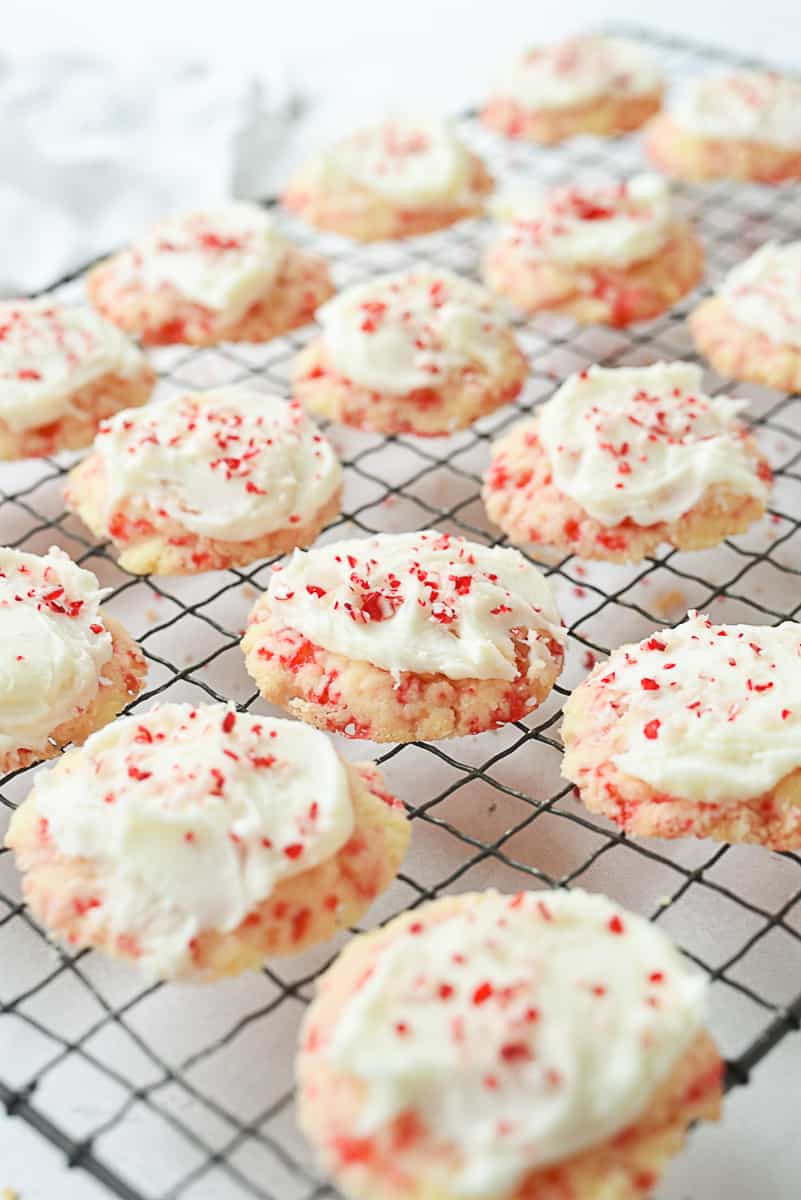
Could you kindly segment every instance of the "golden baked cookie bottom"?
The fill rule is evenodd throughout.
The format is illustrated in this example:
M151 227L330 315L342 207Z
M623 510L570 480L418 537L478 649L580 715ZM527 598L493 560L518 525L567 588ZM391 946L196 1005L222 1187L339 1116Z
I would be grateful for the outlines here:
M452 680L440 674L424 675L403 671L397 684L388 670L326 650L316 645L295 629L280 624L273 616L266 594L256 603L242 644L247 669L265 699L317 728L378 742L428 741L483 732L523 718L544 702L561 670L564 650L554 639L547 639L550 661L543 670L532 669L539 661L531 657L525 630L513 631L518 675L512 680L463 679Z
M157 382L157 375L146 365L131 375L108 372L77 389L65 398L65 410L62 416L45 424L34 426L21 430L13 430L0 418L0 461L49 456L63 450L80 449L92 443L101 422L123 409L142 406L149 398Z
M517 102L501 97L490 100L481 113L480 119L485 126L509 138L543 144L555 144L573 136L585 134L606 137L619 135L638 129L661 109L663 91L659 88L639 95L625 96L609 93L582 104L560 109L527 109Z
M503 373L494 374L477 367L453 371L436 386L420 388L400 395L379 392L359 385L339 374L330 363L322 337L315 339L301 351L295 362L293 393L308 410L323 418L363 430L388 434L415 434L419 436L447 435L468 426L481 417L512 401L521 391L528 369L527 361L509 333L505 348Z
M147 674L147 665L143 654L138 645L121 625L105 613L101 613L102 622L112 638L112 656L102 668L101 676L106 682L98 687L95 698L83 712L51 730L46 747L34 749L21 747L13 751L0 752L0 776L55 757L68 744L80 745L93 733L110 723L141 691Z
M402 914L384 928L351 941L318 985L318 995L308 1012L302 1032L298 1063L300 1125L328 1172L346 1195L363 1200L458 1200L449 1185L461 1166L458 1150L426 1128L420 1116L411 1108L367 1138L358 1131L365 1098L365 1086L357 1077L331 1068L324 1051L336 1028L342 1010L375 963L382 948L401 935L418 916L413 912ZM669 1160L681 1149L693 1121L719 1119L723 1069L720 1054L706 1031L696 1037L672 1071L655 1092L647 1109L635 1122L607 1140L558 1163L530 1171L516 1187L488 1196L484 1200L648 1200ZM428 908L429 919L443 919L472 907L483 898L476 894L444 898Z
M785 343L777 343L765 334L738 321L729 310L724 300L716 296L702 301L689 316L689 326L698 350L718 373L743 381L753 382L789 392L801 392L801 348Z
M232 321L221 314L188 300L172 289L148 291L135 283L119 282L116 256L106 260L88 273L86 283L89 300L102 315L146 345L188 344L207 347L224 341L265 342L312 321L317 307L334 294L326 260L318 256L305 254L294 247L288 247L278 274L263 297L254 302L245 313Z
M311 544L325 526L335 520L340 513L342 493L341 485L312 518L245 541L231 541L197 534L160 512L143 499L133 498L117 509L109 511L105 467L102 458L95 452L70 471L65 492L66 505L78 515L98 539L110 539L117 551L119 566L134 574L173 575L193 574L247 565L260 559L274 557Z
M666 793L619 769L612 759L627 748L624 724L608 703L599 681L606 668L602 663L570 696L565 706L562 733L565 749L561 774L576 786L581 801L590 812L608 817L628 834L659 838L702 837L730 843L752 843L780 851L801 849L801 769L791 772L765 793L749 798L732 797L720 802L701 802Z
M379 894L391 884L403 860L410 832L402 803L388 792L381 773L371 764L346 764L355 824L348 840L331 858L279 882L270 895L231 932L202 931L193 943L190 964L174 978L195 982L204 982L258 968L271 956L298 954L358 921ZM14 813L6 840L23 874L23 894L33 916L54 937L73 949L92 947L134 963L142 954L135 935L109 928L96 918L102 907L102 890L95 864L89 859L64 857L50 838L46 823L38 814L34 794ZM60 773L69 768L69 755L53 769Z
M645 150L654 165L666 174L690 182L702 182L724 178L742 181L776 184L801 179L801 150L795 150L766 143L736 139L713 139L695 135L681 129L669 115L661 114L652 120L645 131Z
M655 255L624 267L562 264L547 260L529 262L507 238L489 249L482 267L483 280L492 291L506 298L530 316L541 311L560 312L583 324L604 324L619 327L654 318L669 309L701 281L704 269L703 248L688 222L677 221L671 228L667 241Z
M338 233L359 241L394 240L421 235L448 227L462 220L483 215L486 197L493 189L493 179L479 157L470 154L467 184L461 191L425 205L402 205L357 183L348 182L338 189L323 189L310 172L302 171L289 183L281 198L284 208L322 230Z
M550 459L539 438L537 417L523 420L493 445L491 461L481 494L488 515L516 546L544 543L581 558L627 563L640 562L665 542L680 550L705 549L746 530L766 513L764 500L719 485L708 488L696 505L677 520L644 526L629 519L614 525L604 525L554 484ZM767 483L773 475L753 436L742 427L743 444L754 465L755 476Z

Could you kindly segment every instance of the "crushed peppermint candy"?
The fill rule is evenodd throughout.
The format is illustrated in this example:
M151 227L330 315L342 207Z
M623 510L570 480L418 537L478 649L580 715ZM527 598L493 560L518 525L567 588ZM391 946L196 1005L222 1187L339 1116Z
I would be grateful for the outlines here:
M538 436L549 458L555 485L603 525L611 527L628 520L643 526L674 521L690 511L711 487L722 486L739 494L766 499L771 473L748 441L748 431L738 418L746 402L723 396L707 396L702 392L702 370L694 364L676 362L631 368L595 367L569 378L539 412Z
M352 834L354 818L345 767L324 735L302 724L239 712L229 705L168 704L119 720L90 737L68 776L39 775L35 786L36 809L47 823L47 835L63 855L92 861L97 902L89 916L116 937L132 938L138 948L136 957L147 972L163 975L180 974L191 962L201 933L230 933L250 917L284 879L315 866L336 854Z
M270 213L256 204L233 203L216 209L189 211L157 223L129 248L111 260L110 267L118 286L171 295L197 304L230 322L242 316L253 303L268 294L284 261L287 245Z
M62 551L54 547L42 556L0 547L0 752L44 749L50 734L65 722L80 717L107 683L103 673L113 654L113 644L99 606L105 594L93 573L76 566Z
M0 424L18 432L55 422L74 412L73 395L82 388L106 375L128 377L146 368L145 357L122 332L92 309L84 306L66 307L52 301L30 300L0 302Z
M669 795L709 803L736 802L766 793L801 764L801 623L787 622L777 626L715 625L709 618L694 611L675 629L664 629L635 646L621 647L583 685L598 693L597 717L625 730L625 747L612 758L618 768Z
M674 217L668 184L657 175L641 174L622 182L564 186L545 191L501 195L495 206L500 220L509 222L498 243L517 259L534 264L549 260L568 265L609 264L623 267L654 255L667 242Z
M103 423L95 445L106 472L110 529L114 532L116 518L130 514L171 519L197 534L242 542L314 518L341 486L342 471L332 448L298 404L238 386L176 397L140 410L128 410Z
M389 534L321 546L307 552L296 551L289 565L273 574L267 594L277 622L300 632L315 645L369 662L396 675L403 671L445 674L448 678L515 678L518 671L515 635L529 646L529 670L561 658L564 637L550 589L540 573L515 550L483 546L431 530L410 534Z
M422 266L411 270L373 277L368 282L344 290L318 310L327 359L342 378L380 393L396 395L423 394L423 389L439 386L457 372L469 375L502 374L510 353L510 336L499 316L497 303L483 287L444 269Z
M412 923L405 915L388 927L357 987L349 993L322 1045L317 1042L314 1005L308 1017L306 1051L324 1056L326 1069L355 1078L360 1084L359 1131L367 1139L403 1114L419 1134L429 1130L458 1150L457 1165L447 1182L455 1195L512 1195L527 1172L603 1142L635 1121L696 1035L703 1021L705 984L655 925L620 909L604 897L562 890L549 894L546 906L535 893L470 895L424 905Z

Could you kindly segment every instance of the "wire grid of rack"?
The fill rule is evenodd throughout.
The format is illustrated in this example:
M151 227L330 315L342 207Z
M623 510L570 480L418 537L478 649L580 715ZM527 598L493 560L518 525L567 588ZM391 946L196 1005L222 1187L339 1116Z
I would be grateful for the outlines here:
M702 842L634 842L583 810L559 776L561 701L599 655L699 606L720 620L778 623L801 610L801 400L707 374L708 389L748 396L764 449L777 473L772 510L758 527L714 550L690 554L664 552L636 567L581 563L570 556L535 560L547 570L571 635L566 671L549 701L528 718L496 732L437 744L380 747L338 740L346 757L376 756L413 818L413 844L399 879L369 915L368 927L444 891L572 885L603 891L659 922L711 979L712 1026L728 1058L728 1086L744 1083L752 1066L801 1021L801 856ZM65 954L53 949L25 912L10 854L0 854L0 1101L109 1189L124 1200L240 1200L306 1200L334 1194L320 1176L293 1123L291 1060L295 1034L315 981L347 936L295 959L272 961L261 973L203 988L145 984L135 972L87 952ZM444 439L391 438L329 428L346 465L346 511L325 539L432 525L487 542L498 541L478 498L490 440L553 391L559 379L595 361L615 365L693 356L684 318L697 296L646 326L624 331L579 327L557 316L517 325L531 376L519 402L481 421L472 429ZM149 660L149 685L134 707L159 699L233 699L245 707L265 710L244 670L238 640L249 609L269 575L269 564L193 578L137 579L119 570L111 554L62 508L61 487L73 455L0 468L0 542L39 552L58 543L111 589L106 605L139 639ZM797 189L719 184L677 191L707 245L710 282L766 239L800 236ZM362 247L285 220L290 236L329 257L338 286L425 260L473 275L487 236L487 222L474 221L426 238ZM152 356L161 376L158 395L240 381L285 394L292 357L314 332L306 329L265 345L159 349ZM467 117L462 132L501 179L517 169L547 183L598 170L620 175L642 168L639 140L580 140L542 151L503 143ZM652 42L672 79L743 61L709 49L640 34ZM30 770L1 781L0 832L32 782ZM55 286L53 294L70 301L81 297L80 276Z

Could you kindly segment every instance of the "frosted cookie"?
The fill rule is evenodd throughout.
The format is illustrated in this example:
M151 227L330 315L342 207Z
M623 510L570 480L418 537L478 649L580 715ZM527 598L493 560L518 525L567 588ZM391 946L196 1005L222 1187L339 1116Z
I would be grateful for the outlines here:
M358 920L395 877L407 847L408 827L402 803L387 792L382 776L372 763L345 764L325 736L301 724L235 711L232 705L165 705L116 721L36 779L32 792L12 819L7 839L24 874L24 896L35 918L71 948L96 947L118 957L136 961L150 976L201 981L260 967L267 956L299 953Z
M688 89L673 109L654 118L646 131L646 151L655 165L672 176L691 181L728 178L774 184L801 178L801 82L775 74L736 70L725 75L701 79Z
M549 192L512 196L498 205L498 215L505 224L498 239L490 246L483 265L484 278L489 287L530 315L543 310L560 311L583 323L605 323L619 327L660 315L696 286L703 276L704 254L690 224L675 213L667 183L654 175L644 174L615 185L560 187Z
M282 198L283 205L315 226L363 241L403 238L427 233L483 213L486 195L492 190L492 180L481 160L461 144L449 124L443 121L392 117L375 126L358 131L319 153L290 180Z
M229 387L166 399L146 409L121 412L100 428L92 454L70 472L66 493L67 505L80 516L98 538L110 538L118 550L120 566L134 573L185 574L243 565L311 543L323 527L339 514L343 472L332 448L298 404L242 387Z
M501 895L494 891L445 897L399 916L383 929L352 940L321 981L303 1027L298 1062L300 1124L339 1189L354 1200L466 1200L646 1200L695 1120L719 1118L722 1062L705 1026L706 985L657 927L597 895L560 890Z
M689 323L698 349L719 373L792 392L801 391L801 240L784 245L769 242L730 272L714 297L703 300L690 316Z
M660 109L663 89L662 76L655 62L643 47L631 40L593 35L571 37L560 43L527 51L498 81L494 92L480 116L484 124L509 137L549 144L580 134L610 136L635 130Z
M731 842L753 842L778 850L801 849L801 625L789 621L777 627L712 624L709 619L692 611L685 623L613 652L575 691L565 707L563 775L575 783L587 808L610 817L629 833L664 838L696 836Z
M772 475L753 435L738 418L748 401L703 394L701 369L693 364L679 362L632 368L593 367L569 378L544 405L495 443L482 495L489 516L517 544L544 542L584 558L637 563L664 542L683 550L702 549L744 530L764 514Z
M295 555L285 567L276 569L267 591L255 605L243 643L247 668L263 697L311 724L352 737L404 742L478 733L520 719L543 702L562 668L565 639L550 589L541 574L513 549L487 547L429 529L417 533L389 534L334 543Z
M232 204L222 208L181 214L154 225L135 244L98 265L86 276L89 299L107 318L148 345L179 343L210 345L224 341L264 342L312 320L315 309L334 292L325 260L302 252L282 238L270 213L256 205Z
M144 656L124 628L101 611L100 603L105 594L94 574L77 566L55 546L42 556L0 547L0 776L57 755L64 744L83 742L91 733L110 722L141 690L147 671Z
M384 433L446 434L463 427L514 398L521 390L528 366L509 328L501 321L495 300L479 285L445 270L421 266L409 271L380 276L340 293L317 312L323 334L300 352L295 367L294 394L317 415L356 427Z
M144 404L155 386L156 377L142 353L115 327L88 307L65 307L52 300L17 300L0 302L0 460L51 455L61 450L81 448L91 442L101 421L121 409Z

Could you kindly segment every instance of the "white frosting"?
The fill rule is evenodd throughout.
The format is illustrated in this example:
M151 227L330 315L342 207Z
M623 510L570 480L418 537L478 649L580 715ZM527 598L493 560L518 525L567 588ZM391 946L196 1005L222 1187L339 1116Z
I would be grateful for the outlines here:
M712 624L707 617L691 611L686 622L673 629L662 630L638 645L619 648L597 672L624 730L626 750L612 760L625 772L668 794L700 802L737 802L766 792L788 773L801 767L801 624L787 622L777 627Z
M736 320L766 335L771 341L801 349L801 240L784 245L768 241L757 252L733 269L727 276L720 290L720 295Z
M414 533L386 534L334 543L305 552L296 551L286 567L275 572L268 588L270 607L279 623L299 631L321 648L388 670L397 678L400 672L441 674L451 679L515 679L517 672L511 629L530 629L531 670L541 670L552 664L548 640L564 641L554 601L545 578L516 551L509 548L491 548L431 530Z
M614 525L628 518L643 526L673 521L689 511L711 486L723 485L736 492L766 498L769 486L758 476L756 462L745 453L742 426L736 418L748 402L723 396L708 397L702 393L702 369L695 364L678 362L631 368L603 368L596 366L569 378L539 411L539 437L550 459L555 485L604 525Z
M801 150L801 82L776 75L742 71L698 80L680 99L672 113L677 124L691 134L713 139L731 139L770 144L792 150Z
M436 920L436 904L420 910L419 920L380 950L371 974L345 1004L325 1053L336 1070L352 1073L367 1084L358 1133L368 1135L411 1107L434 1136L456 1146L462 1163L448 1179L448 1190L461 1197L511 1196L527 1172L601 1143L637 1119L703 1025L705 984L659 929L601 896L561 891L471 897L467 910Z
M192 706L169 704L116 721L91 737L79 756L68 756L59 772L41 773L33 790L38 812L48 823L49 836L64 856L90 859L96 870L96 900L85 917L136 946L141 966L154 973L170 975L189 964L193 940L204 931L231 932L272 893L277 884L332 857L351 835L353 815L346 771L327 737L303 724L236 712L231 705Z
M638 96L661 89L662 78L654 60L639 44L631 40L591 35L571 38L555 45L532 50L521 58L500 80L496 90L499 95L510 98L530 110L571 108L608 95L622 98Z
M446 121L392 117L373 127L359 131L341 140L320 155L313 167L313 173L320 186L335 186L349 180L400 204L420 206L461 191L467 186L470 162L469 155Z
M169 289L185 299L235 320L268 291L280 268L286 252L286 242L278 231L273 217L265 210L255 205L238 203L214 210L188 212L160 222L117 258L114 266L121 286L130 285L149 291Z
M88 307L64 307L54 302L15 300L0 303L0 421L13 431L18 432L55 421L70 413L73 392L109 373L130 376L145 366L144 356L123 333Z
M239 542L308 521L320 511L341 484L342 471L333 450L298 404L236 386L167 399L146 408L122 411L103 425L94 445L105 466L109 508L116 508L128 500L146 500L150 508L175 520L194 533Z
M318 310L327 356L339 373L362 386L398 396L419 388L440 386L449 373L471 367L499 373L508 350L508 340L497 316L497 305L485 288L448 271L429 267L370 278L369 282L347 289Z
M77 566L60 550L53 546L44 557L10 549L0 548L0 753L23 749L44 750L50 734L60 725L81 715L95 699L99 688L105 684L101 672L112 656L112 637L105 627L99 605L104 594L94 574Z
M494 205L495 216L513 226L505 235L519 256L535 262L548 261L570 265L603 264L626 266L652 257L667 242L675 216L668 183L656 174L643 173L621 183L562 187L545 192L511 192Z

